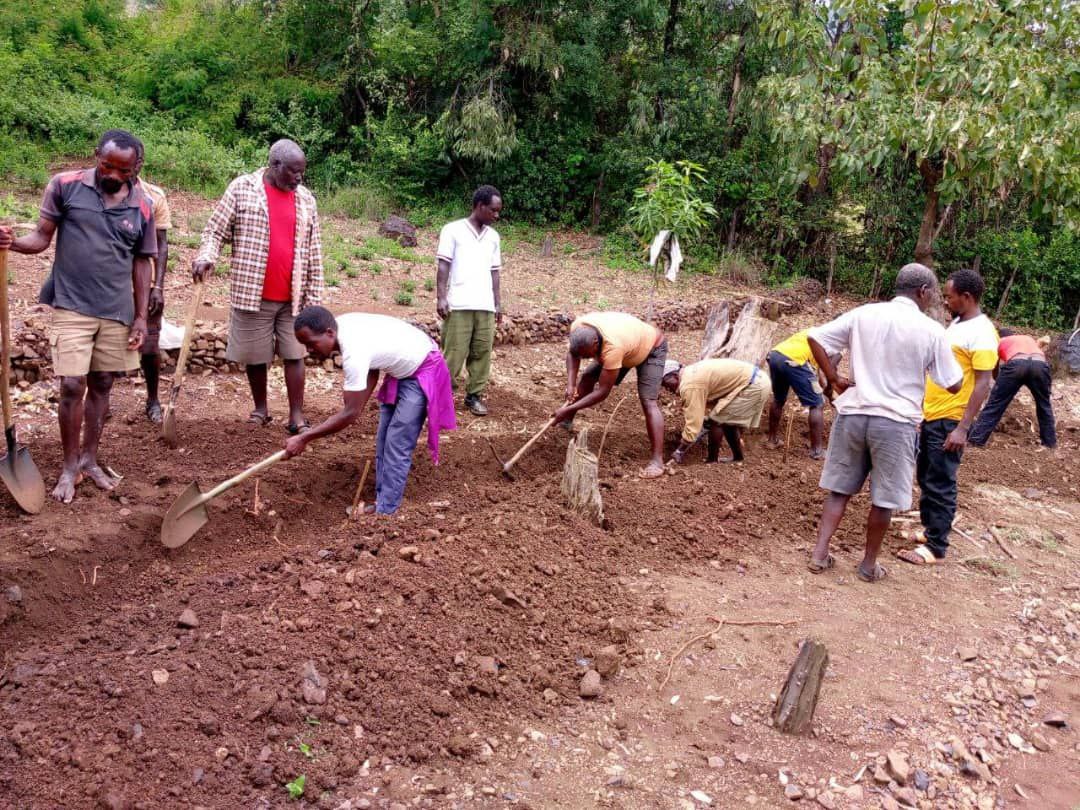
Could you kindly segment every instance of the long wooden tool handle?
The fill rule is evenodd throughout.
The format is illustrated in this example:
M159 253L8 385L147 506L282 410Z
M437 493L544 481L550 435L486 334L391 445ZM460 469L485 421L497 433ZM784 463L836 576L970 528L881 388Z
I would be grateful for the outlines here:
M173 378L171 392L171 403L174 405L185 376L187 363L190 351L197 312L202 302L204 285L201 281L194 284L191 303L184 326L184 335Z
M286 450L281 450L254 465L236 476L217 485L202 496L202 500L210 500L218 496L252 476L271 466L281 460L285 458Z
M8 250L4 249L0 251L0 342L2 346L0 353L0 400L2 400L3 426L6 432L12 427L14 418L10 392L10 366L11 344L10 324L8 300L8 273L7 266Z
M504 469L510 469L531 447L548 429L554 425L556 421L554 416L504 465Z

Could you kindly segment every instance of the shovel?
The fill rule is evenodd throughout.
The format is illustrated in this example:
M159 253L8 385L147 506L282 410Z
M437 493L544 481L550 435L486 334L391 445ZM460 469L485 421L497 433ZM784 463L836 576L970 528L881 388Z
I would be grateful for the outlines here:
M164 517L161 530L161 542L168 548L178 548L187 542L201 528L208 522L209 518L205 504L247 479L285 458L286 450L281 450L252 466L238 475L219 484L206 493L202 492L197 481L190 484L174 502Z
M195 318L202 301L204 286L202 282L196 282L194 286L192 299L185 324L182 343L171 385L170 400L166 406L162 421L162 435L169 447L174 448L177 443L175 419L175 410L186 371L194 327Z
M11 336L8 303L8 291L7 250L0 250L0 340L2 347L0 354L0 399L2 403L3 424L6 438L6 454L0 458L0 477L20 508L31 514L37 514L42 510L45 499L45 487L44 482L27 449L17 446L9 380Z

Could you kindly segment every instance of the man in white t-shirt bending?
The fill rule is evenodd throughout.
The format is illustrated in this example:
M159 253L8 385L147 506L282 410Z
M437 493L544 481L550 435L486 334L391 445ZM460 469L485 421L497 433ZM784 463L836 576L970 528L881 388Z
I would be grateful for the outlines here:
M344 373L344 408L307 432L289 438L284 445L289 458L302 452L310 442L341 430L356 421L376 387L381 371L386 375L378 395L380 414L376 444L376 503L365 511L391 515L399 508L421 428L428 421L428 442L434 464L439 460L439 431L456 429L451 383L445 360L432 339L421 330L401 320L387 316L363 313L347 313L336 318L321 305L303 309L294 321L295 337L314 355L324 360L336 351L342 354Z
M500 296L501 249L499 234L490 226L499 219L502 206L501 194L493 186L483 185L474 192L471 216L447 224L441 229L437 252L437 314L444 319L442 330L442 347L455 389L460 388L463 368L469 373L463 403L474 415L483 416L489 412L481 399L489 379L496 324L501 323Z

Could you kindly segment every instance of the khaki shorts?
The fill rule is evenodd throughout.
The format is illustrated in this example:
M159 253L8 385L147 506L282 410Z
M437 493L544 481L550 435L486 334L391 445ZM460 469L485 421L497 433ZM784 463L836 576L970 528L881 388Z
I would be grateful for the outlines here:
M294 336L292 306L290 302L276 302L263 300L258 311L231 310L229 334L226 355L228 361L248 365L262 365L272 363L275 353L284 360L297 360L306 357L306 349Z
M90 372L125 372L139 368L138 352L128 350L129 327L118 321L99 318L64 309L54 309L50 337L53 371L58 376L84 376Z
M882 509L900 510L910 509L912 502L912 484L915 473L919 438L919 430L914 424L895 421L885 417L859 414L839 415L832 426L826 459L819 484L822 489L845 495L853 495L859 492L869 476L871 502Z
M709 420L717 423L752 429L756 429L761 421L763 410L771 392L771 380L759 367L756 372L753 381L746 386L723 408L712 412L708 416Z

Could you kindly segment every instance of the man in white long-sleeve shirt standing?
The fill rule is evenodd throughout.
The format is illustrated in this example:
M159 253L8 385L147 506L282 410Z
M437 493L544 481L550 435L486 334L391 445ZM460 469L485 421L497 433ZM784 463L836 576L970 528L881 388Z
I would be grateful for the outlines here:
M829 491L823 509L817 542L808 566L815 574L835 565L828 546L852 496L860 491L869 476L872 506L867 520L865 554L856 571L859 578L870 583L885 578L886 570L875 562L894 510L911 508L918 436L927 374L941 387L954 393L962 387L963 375L946 338L944 327L923 314L937 294L938 282L932 270L920 264L908 264L899 271L895 286L896 297L889 302L864 305L808 332L808 340L815 359L838 396L835 402L837 413L819 486ZM849 350L854 382L839 375L830 356Z

